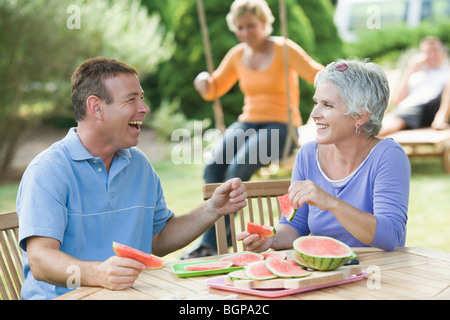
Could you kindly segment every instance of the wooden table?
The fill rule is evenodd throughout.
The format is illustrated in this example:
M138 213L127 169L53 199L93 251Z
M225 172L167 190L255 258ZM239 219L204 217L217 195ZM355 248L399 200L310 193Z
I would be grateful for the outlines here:
M407 299L450 299L450 253L421 248L399 248L391 252L387 252L374 248L354 248L363 269L367 274L364 279L355 282L287 296L278 299L343 299L348 300ZM162 269L158 270L145 270L138 278L132 288L121 291L111 291L103 288L91 287L82 287L59 297L59 300L139 300L143 299L162 300L180 299L191 300L219 300L226 299L245 300L266 299L262 297L214 289L205 284L204 280L219 275L181 278L172 272L171 262ZM207 257L208 260L218 257Z

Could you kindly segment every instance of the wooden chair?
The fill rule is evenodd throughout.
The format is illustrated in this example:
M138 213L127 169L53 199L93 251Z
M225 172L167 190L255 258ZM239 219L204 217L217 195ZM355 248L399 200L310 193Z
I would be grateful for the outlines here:
M18 245L18 217L16 212L9 212L7 213L0 214L0 295L3 300L20 300L20 292L24 277L23 276L23 267L21 251Z
M263 225L268 225L275 226L281 217L281 210L276 197L286 194L290 185L290 180L269 180L267 181L258 181L244 182L248 197L247 202L247 206L241 210L235 215L232 214L228 216L230 219L230 224L232 244L232 252L243 251L242 243L237 243L236 239L236 235L246 229L247 222L250 221ZM229 253L226 234L225 217L221 217L215 224L218 254ZM210 199L214 191L221 183L205 184L203 190L203 194L204 200Z

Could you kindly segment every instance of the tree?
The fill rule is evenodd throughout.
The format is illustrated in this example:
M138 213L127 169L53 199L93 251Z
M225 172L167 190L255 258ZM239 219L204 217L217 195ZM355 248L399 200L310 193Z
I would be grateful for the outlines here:
M143 77L155 71L157 64L170 57L173 47L171 36L162 29L158 15L149 16L146 9L141 7L139 1L103 0L90 1L86 0L30 0L26 1L2 0L0 4L0 84L0 160L0 178L4 176L13 157L17 146L26 129L47 115L57 113L73 113L70 98L70 78L77 65L87 58L100 55L119 59L137 68Z
M337 29L333 21L334 13L334 8L330 0L296 0L302 8L309 20L314 31L315 43L316 45L314 53L318 61L325 65L339 58L346 58L344 53L342 41L338 35Z
M57 15L52 6L44 6L41 1L22 1L19 6L18 2L6 0L0 4L0 42L1 46L0 55L0 106L0 176L4 175L13 156L18 142L25 128L35 119L21 107L25 103L32 103L47 96L54 94L51 83L61 83L61 75L69 72L66 60L73 57L71 53L76 49L73 44L78 43L78 35L65 32L55 32L61 24L65 25L62 15ZM63 50L59 47L64 43L60 42L63 37L69 37Z

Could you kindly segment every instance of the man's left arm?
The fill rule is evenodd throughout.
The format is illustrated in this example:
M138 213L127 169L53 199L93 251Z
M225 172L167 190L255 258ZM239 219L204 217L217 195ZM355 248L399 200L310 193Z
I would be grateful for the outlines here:
M247 195L245 191L245 187L239 178L234 178L224 183L217 188L212 197L190 212L179 216L173 216L167 222L163 230L158 233L153 237L152 246L152 253L159 256L163 256L169 253L184 247L197 238L207 230L222 216L233 213L246 206L246 201Z

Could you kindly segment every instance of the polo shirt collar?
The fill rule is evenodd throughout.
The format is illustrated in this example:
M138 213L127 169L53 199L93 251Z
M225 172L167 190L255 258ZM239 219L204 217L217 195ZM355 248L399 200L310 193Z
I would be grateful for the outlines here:
M73 161L79 161L93 159L96 158L90 154L83 145L76 132L77 128L71 128L63 140L66 147ZM131 158L131 154L129 149L121 149L115 152L117 157Z

